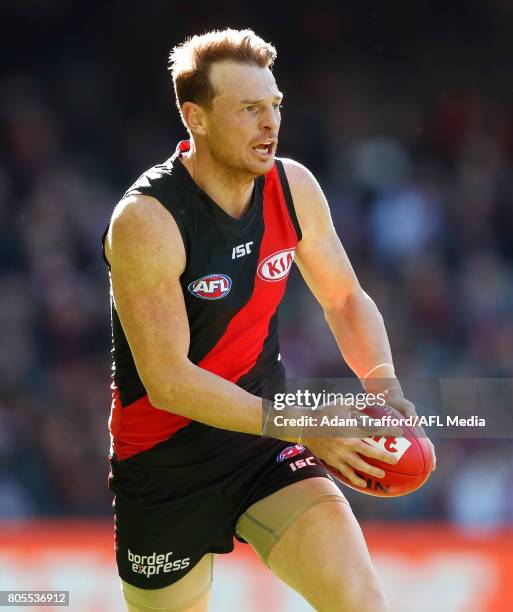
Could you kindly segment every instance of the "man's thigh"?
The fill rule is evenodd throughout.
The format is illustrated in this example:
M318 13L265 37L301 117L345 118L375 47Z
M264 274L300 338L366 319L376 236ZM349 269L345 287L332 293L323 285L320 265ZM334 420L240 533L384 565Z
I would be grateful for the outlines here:
M333 482L326 478L311 478L288 486L254 504L242 515L237 524L237 533L253 546L262 559L277 576L299 593L317 610L325 612L382 612L388 609L382 593L360 528L347 501Z

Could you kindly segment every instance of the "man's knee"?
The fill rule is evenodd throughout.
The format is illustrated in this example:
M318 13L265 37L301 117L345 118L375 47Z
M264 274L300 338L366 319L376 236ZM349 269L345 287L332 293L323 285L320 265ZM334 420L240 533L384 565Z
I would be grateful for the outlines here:
M350 580L346 580L344 585L334 581L324 585L317 590L317 595L312 603L319 612L387 612L390 610L388 602L375 576L369 575L367 576L356 576Z
M317 591L319 596L319 604L318 609L323 612L388 612L390 608L384 592L379 583L374 567L369 559L368 563L360 563L353 566L347 563L341 571L345 572L342 581L330 571L325 572L325 579L320 581L321 585Z
M186 604L178 607L166 608L150 608L143 606L143 607L134 605L125 599L125 603L127 608L127 612L169 612L167 611L175 612L175 610L178 612L208 612L209 596L208 591L190 605Z
M355 589L351 589L350 595L348 599L348 604L347 611L386 612L390 609L384 593L375 577L368 577L367 580L362 580Z

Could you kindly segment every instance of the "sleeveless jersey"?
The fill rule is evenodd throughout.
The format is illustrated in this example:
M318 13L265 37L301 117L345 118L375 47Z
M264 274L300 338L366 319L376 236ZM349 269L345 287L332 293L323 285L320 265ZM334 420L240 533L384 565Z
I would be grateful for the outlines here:
M178 226L186 250L186 267L180 278L190 329L190 347L188 358L196 365L220 376L257 395L261 395L263 379L285 377L279 351L278 328L278 311L301 232L282 162L278 158L267 175L256 178L250 207L242 218L235 220L198 187L180 160L180 156L189 149L189 141L181 141L171 159L146 171L128 190L124 196L137 194L154 197L170 212ZM216 429L152 406L137 371L130 348L111 296L113 350L113 404L109 423L114 457L118 460L134 458L146 465L182 466L199 458L188 456L204 453L206 462L221 454L221 448L227 449L231 440L240 439L244 434Z

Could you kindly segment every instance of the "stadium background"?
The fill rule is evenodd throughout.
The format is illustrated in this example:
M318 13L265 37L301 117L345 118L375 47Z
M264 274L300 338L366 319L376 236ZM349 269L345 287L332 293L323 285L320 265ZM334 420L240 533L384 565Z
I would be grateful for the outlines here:
M172 98L166 65L169 48L190 34L217 27L249 27L278 46L275 74L285 97L279 154L303 162L317 175L330 201L335 224L362 283L384 314L399 375L425 377L510 377L513 367L513 5L507 0L314 3L167 2L163 1L81 3L71 0L3 0L2 9L0 111L0 520L1 589L61 585L64 575L80 594L71 609L117 609L117 594L108 606L98 606L98 592L116 592L115 572L111 567L110 494L106 486L108 439L110 330L107 275L100 257L99 239L114 204L136 175L171 154L178 139L185 137ZM425 488L410 497L385 501L349 494L357 516L363 521L398 610L424 611L437 602L439 610L510 610L503 597L513 596L511 565L513 510L513 446L510 440L442 440L438 446L439 468ZM334 377L347 375L320 311L295 274L291 281L281 320L282 349L289 376ZM239 598L246 598L245 609L301 610L301 603L287 595L242 551L220 562L217 610L240 609ZM238 590L225 580L241 572ZM10 534L12 519L22 520ZM49 558L58 565L51 575Z

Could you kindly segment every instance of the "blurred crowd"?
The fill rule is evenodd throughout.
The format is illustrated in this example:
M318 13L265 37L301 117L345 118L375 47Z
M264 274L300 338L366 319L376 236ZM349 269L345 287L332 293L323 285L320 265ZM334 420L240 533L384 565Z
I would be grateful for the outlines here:
M109 516L111 499L107 481L110 350L109 285L100 247L101 236L119 196L144 169L168 157L185 132L177 119L165 70L166 50L189 34L213 27L249 25L278 46L277 79L286 96L279 154L302 161L316 174L330 202L334 222L364 289L374 298L385 319L399 375L413 377L510 377L513 367L513 93L508 65L513 55L513 29L503 17L512 14L506 2L474 2L466 14L466 30L456 28L457 14L449 12L444 29L437 20L437 2L420 4L413 13L360 8L315 10L297 3L295 16L278 14L273 24L254 6L242 14L235 2L222 2L223 13L201 19L181 14L178 27L166 2L149 2L145 31L136 28L142 15L127 12L119 2L110 3L104 14L85 17L79 4L47 0L32 11L25 2L7 4L15 18L27 11L28 44L0 80L0 517L75 516ZM427 486L412 497L384 502L350 494L357 516L370 519L437 519L482 526L513 522L513 446L510 440L446 440L439 442L439 468ZM281 314L282 354L290 376L323 377L348 375L320 310L295 272ZM37 25L43 23L56 32L45 54L40 51ZM94 22L95 40L87 38Z

